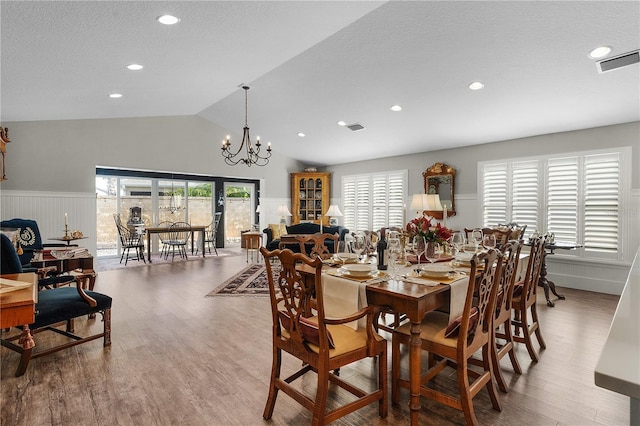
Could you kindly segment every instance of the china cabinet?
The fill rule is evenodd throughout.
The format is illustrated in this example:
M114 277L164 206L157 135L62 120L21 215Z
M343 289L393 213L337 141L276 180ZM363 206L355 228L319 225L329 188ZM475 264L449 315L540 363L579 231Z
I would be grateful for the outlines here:
M328 226L329 218L323 214L328 210L330 203L330 173L326 172L301 172L297 173L291 173L292 223L306 222L321 223Z

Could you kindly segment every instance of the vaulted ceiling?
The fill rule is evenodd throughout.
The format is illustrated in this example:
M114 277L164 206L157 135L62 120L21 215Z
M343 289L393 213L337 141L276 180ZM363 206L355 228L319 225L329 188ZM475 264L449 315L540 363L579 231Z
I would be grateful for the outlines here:
M640 67L637 63L602 74L588 52L599 45L611 46L610 58L640 48L640 1L466 1L353 1L268 1L116 2L88 1L1 1L1 122L188 115L197 115L241 135L245 120L243 83L251 87L248 93L248 123L253 137L272 142L274 150L313 166L400 155L629 122L640 120ZM177 16L181 21L173 26L160 25L155 18L166 13ZM359 123L365 128L356 132L336 122ZM129 71L124 67L134 62L145 66L141 71ZM486 86L474 92L467 86L477 80ZM109 99L109 93L122 93L121 99ZM394 104L403 107L399 113L389 110Z

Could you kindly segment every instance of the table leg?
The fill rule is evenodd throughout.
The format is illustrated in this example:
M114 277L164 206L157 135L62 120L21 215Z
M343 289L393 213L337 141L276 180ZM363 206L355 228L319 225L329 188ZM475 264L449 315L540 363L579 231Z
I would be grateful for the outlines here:
M147 255L149 263L152 263L151 254L151 234L148 230L147 233Z
M202 257L205 258L205 230L203 229L199 232L201 232L201 241Z
M547 272L546 259L547 254L545 253L542 261L540 276L538 285L543 287L546 300L549 307L554 307L555 303L550 300L549 293L549 289L557 297L561 300L565 300L565 296L557 293L556 291L555 284L553 281L548 280L547 276Z
M410 424L416 426L419 424L419 413L421 408L420 399L421 359L421 340L420 336L421 332L421 321L415 322L412 318L410 327L409 362L410 386L410 400L409 404L410 410Z

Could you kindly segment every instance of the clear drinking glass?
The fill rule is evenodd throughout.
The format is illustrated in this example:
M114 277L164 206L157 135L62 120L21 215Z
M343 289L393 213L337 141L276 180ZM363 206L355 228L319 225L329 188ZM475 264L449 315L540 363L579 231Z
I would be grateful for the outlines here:
M398 261L401 256L401 247L399 235L397 232L389 232L389 237L387 241L388 245L388 249L389 265L391 268L391 277L395 279L398 274Z
M338 248L336 252L336 256L341 263L344 264L346 263L348 259L351 254L348 249L349 245L346 241L339 241L338 244Z
M473 230L471 236L473 242L475 246L475 251L478 252L479 248L482 243L483 239L483 233L481 229L477 228Z
M359 231L354 234L356 235L353 235L353 250L355 254L356 252L358 259L358 261L361 261L361 258L366 246L365 234Z
M418 265L420 264L420 260L422 256L425 252L426 250L426 240L424 236L418 235L413 238L413 246L417 257L417 261Z
M451 239L451 242L454 248L455 248L456 254L461 251L466 243L466 239L464 234L461 232L454 232Z
M443 253L443 246L441 243L434 241L427 241L425 249L425 256L430 263L432 264L439 260Z
M494 234L487 234L483 236L483 243L482 243L484 248L487 249L495 248L496 246L496 238Z

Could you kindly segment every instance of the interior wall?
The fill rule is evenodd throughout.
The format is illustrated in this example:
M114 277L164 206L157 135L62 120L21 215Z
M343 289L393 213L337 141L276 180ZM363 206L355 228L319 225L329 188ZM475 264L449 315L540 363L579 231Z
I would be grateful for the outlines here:
M271 182L261 195L268 197L289 197L289 172L300 170L301 165L296 161L277 152L277 144L274 144L273 154L267 167L230 166L225 164L220 153L222 140L229 134L236 147L242 137L197 116L165 117L19 122L2 123L9 131L12 142L8 145L7 160L7 180L0 186L4 190L95 193L95 166L101 166L200 174L228 177L261 178Z
M475 227L483 225L477 193L477 165L479 161L565 153L628 146L632 147L630 204L624 213L628 215L629 223L628 244L625 248L625 261L621 263L610 262L597 264L571 259L558 252L549 261L549 277L557 279L565 286L620 295L635 253L640 245L640 207L640 121L617 125L490 143L481 145L385 158L330 166L325 169L332 173L332 198L341 204L341 178L346 175L404 169L408 169L408 184L407 207L412 194L424 192L422 172L437 162L447 163L457 170L455 188L456 216L449 218L447 224L451 228ZM409 218L416 213L407 212Z

